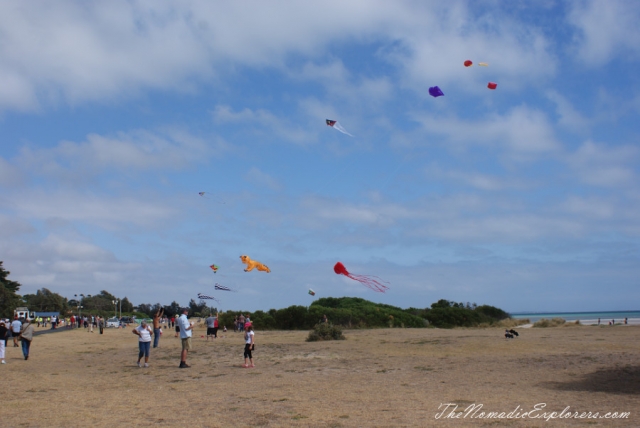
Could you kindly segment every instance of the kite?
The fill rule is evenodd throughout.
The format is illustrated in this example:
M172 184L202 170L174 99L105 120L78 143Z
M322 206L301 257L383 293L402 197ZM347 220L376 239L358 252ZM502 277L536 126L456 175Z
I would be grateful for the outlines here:
M344 128L342 126L338 121L326 119L326 124L331 127L339 131L340 132L350 136L353 137L353 135L351 134Z
M465 60L467 61L463 61L465 62L463 63L465 67L469 67L474 63L470 60Z
M497 83L491 82L489 82L487 86L489 89L494 90L497 88Z
M483 66L487 67L488 65L488 63L481 62L477 64L479 65L477 66Z
M206 199L210 199L215 197L215 195L210 192L201 191L203 192L198 192L199 196ZM216 201L221 204L225 204L225 202L223 201Z
M219 268L217 265L213 264L209 266L213 271L214 273L218 273L217 272Z
M361 283L376 292L384 292L389 288L378 281L379 278L374 276L360 275L353 274L349 273L345 267L341 262L337 262L334 267L334 272L348 277Z
M315 296L315 291L314 291L311 289L309 289L308 294L312 295L310 296Z
M214 286L215 290L226 291L228 291L235 292L235 291L225 286L221 285L217 283Z
M429 88L429 94L433 97L445 96L441 89L437 86L435 86Z
M198 293L198 298L202 300L213 300L217 302L218 303L220 303L220 301L214 297L213 296L203 295L202 293Z
M268 273L272 272L271 271L267 266L260 262L252 260L249 257L245 255L241 255L240 258L242 262L248 266L244 270L245 272L249 272L255 268L256 268L260 271L264 271Z

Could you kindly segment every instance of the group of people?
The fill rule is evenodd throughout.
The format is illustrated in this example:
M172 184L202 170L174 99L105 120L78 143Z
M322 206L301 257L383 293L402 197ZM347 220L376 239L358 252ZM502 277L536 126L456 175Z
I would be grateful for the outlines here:
M12 322L7 326L6 322L0 320L0 364L6 364L5 356L8 339L10 334L13 338L13 347L20 347L17 342L20 341L21 343L23 355L25 360L28 361L31 343L33 339L34 327L33 323L28 319L20 319L16 316Z
M149 368L149 361L152 336L154 337L154 348L159 347L159 340L161 333L160 322L164 309L160 309L154 314L153 321L153 330L144 319L139 326L133 329L132 333L138 336L139 351L137 363L138 367ZM192 347L191 339L192 335L192 331L194 324L187 319L188 309L186 308L182 311L182 315L175 321L174 321L179 332L182 344L181 357L179 368L188 368L191 366L186 363L188 352ZM141 362L144 356L144 366Z
M149 362L151 343L153 336L153 348L159 347L159 339L162 334L161 323L164 309L160 309L153 315L153 328L143 320L139 326L133 329L132 333L138 336L139 351L137 363L138 367L149 368ZM194 323L189 321L188 316L189 308L183 308L181 316L174 320L176 328L176 334L181 338L181 352L179 368L187 368L191 367L187 363L188 352L192 349L192 341L191 341ZM243 368L254 368L252 352L254 349L254 334L253 327L248 316L246 317L242 316L243 320L244 338L245 343L244 350L244 361ZM217 338L217 333L219 326L218 321L218 317L211 315L206 319L207 329L207 340ZM144 357L144 363L141 362Z
M246 317L241 313L240 315L235 317L234 320L234 331L236 332L240 332L244 331L245 324L251 324L250 316L251 315L247 313Z
M17 341L21 341L24 359L28 361L33 334L35 330L34 323L43 322L29 319L20 319L16 316L14 320L10 323L0 320L0 364L6 364L5 357L6 348L9 337L13 336L13 347L20 347ZM157 348L162 334L161 323L163 316L164 309L160 309L153 315L153 327L149 326L145 320L131 332L138 336L139 350L137 365L145 368L149 367L149 362L151 343L153 338L153 347ZM184 308L180 317L174 320L177 332L181 340L181 352L179 368L189 368L187 361L188 353L192 348L192 333L195 323L188 321L188 308ZM240 329L240 324L244 334L244 361L243 368L251 368L255 367L252 354L254 347L254 332L249 316L240 315L236 320L236 328ZM100 317L78 317L72 316L69 322L70 327L77 324L78 328L82 325L89 328L92 333L94 324L98 326L102 335L104 327L104 319ZM206 320L207 330L207 340L217 338L218 326L218 316L210 315Z

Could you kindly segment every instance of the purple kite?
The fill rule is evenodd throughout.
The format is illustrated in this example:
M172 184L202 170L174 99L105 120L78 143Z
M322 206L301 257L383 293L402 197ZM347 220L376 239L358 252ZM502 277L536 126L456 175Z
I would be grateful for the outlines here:
M435 86L429 88L429 94L433 97L445 96L441 89L437 86Z

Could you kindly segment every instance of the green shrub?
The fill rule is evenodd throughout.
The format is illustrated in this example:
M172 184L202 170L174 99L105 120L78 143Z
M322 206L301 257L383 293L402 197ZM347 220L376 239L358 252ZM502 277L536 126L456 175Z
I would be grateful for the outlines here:
M313 341L328 340L345 340L341 327L334 325L330 323L317 323L312 331L310 331L309 335L306 340L309 342Z

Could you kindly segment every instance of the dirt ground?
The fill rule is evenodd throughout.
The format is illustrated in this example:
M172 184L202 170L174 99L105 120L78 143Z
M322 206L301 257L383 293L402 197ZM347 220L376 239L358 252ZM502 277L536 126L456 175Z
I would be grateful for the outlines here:
M169 331L162 336L159 349L152 349L149 369L137 368L137 338L129 329L106 329L104 336L81 329L34 337L30 359L23 360L20 348L7 348L7 365L0 365L0 378L4 393L0 413L1 427L139 427L148 426L239 427L260 426L283 427L307 427L496 426L500 427L575 426L640 426L640 326L580 326L539 329L519 329L519 338L505 340L502 329L385 329L345 331L346 341L305 343L308 332L256 331L255 369L242 368L243 335L230 332L215 341L205 342L203 329L194 331L194 350L187 359L192 368L179 369L180 341ZM568 406L564 414L630 412L628 419L538 419L545 412L561 412ZM531 414L522 418L479 418L480 412Z

